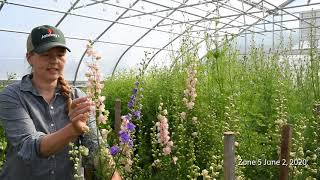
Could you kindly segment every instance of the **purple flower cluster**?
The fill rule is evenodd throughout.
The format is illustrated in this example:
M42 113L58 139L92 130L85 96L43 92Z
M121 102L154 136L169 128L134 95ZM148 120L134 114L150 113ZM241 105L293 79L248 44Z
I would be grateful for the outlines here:
M140 111L141 106L139 104L137 107L137 96L139 89L139 85L140 85L139 81L136 81L134 85L135 85L135 87L132 92L132 94L130 98L130 101L128 103L128 107L131 112L131 113L127 114L131 117L134 116L135 119L141 119L141 109ZM140 94L140 98L143 98L143 96L144 95ZM144 90L142 89L144 88L140 88L140 91ZM131 118L130 119L131 121Z
M126 117L130 117L128 116L123 116L122 119L123 120L122 124L121 129L118 134L120 139L120 142L123 144L127 144L130 146L128 147L133 147L133 141L130 135L130 133L132 133L135 129L136 126Z
M127 129L131 132L133 132L134 131L136 126L131 122L130 121L127 125Z
M141 117L141 111L137 110L138 111L133 111L133 113L136 118L136 119L140 119Z
M120 148L119 147L115 145L114 147L113 145L110 149L110 153L113 157L114 156L120 152Z
M126 144L130 142L131 141L132 141L130 137L129 132L123 131L119 131L118 135L119 135L120 138L122 143L126 143Z
M135 130L136 126L133 124L132 119L141 119L141 105L138 105L137 107L137 97L139 89L140 82L138 81L136 81L134 85L135 85L134 90L133 88L132 94L128 103L128 107L130 111L131 112L122 117L122 122L121 129L118 134L120 141L123 144L127 144L130 146L128 147L133 147L133 141L131 138L130 134ZM141 99L143 96L140 95Z
M136 100L136 96L138 92L138 88L134 88L132 94L130 98L130 101L128 103L128 108L130 109L134 108L134 105Z

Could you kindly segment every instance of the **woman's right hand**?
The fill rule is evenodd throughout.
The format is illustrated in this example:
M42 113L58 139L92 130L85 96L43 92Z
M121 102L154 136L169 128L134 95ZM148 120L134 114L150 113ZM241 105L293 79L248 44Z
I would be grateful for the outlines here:
M88 100L87 97L81 97L83 98L78 98L73 100L71 106L70 110L69 108L69 113L68 115L74 129L78 136L79 135L89 131L89 127L87 125L89 114L92 108L94 108L93 103Z

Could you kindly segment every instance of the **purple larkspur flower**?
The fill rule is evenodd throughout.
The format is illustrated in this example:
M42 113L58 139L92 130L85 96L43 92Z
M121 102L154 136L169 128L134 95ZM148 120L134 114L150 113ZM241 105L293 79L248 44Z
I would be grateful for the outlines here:
M133 145L133 141L131 139L128 144L130 148L131 147L132 149Z
M137 94L132 94L134 95L131 95L130 99L131 101L135 101L136 95Z
M130 121L127 125L127 129L132 132L133 131L134 131L136 126L131 122Z
M135 111L133 112L135 117L138 119L142 118L141 117L141 112L139 111Z
M135 96L137 94L138 90L137 88L134 88L132 94Z
M131 116L129 115L125 115L124 118L130 121L131 120Z
M120 152L120 148L119 147L115 145L116 146L112 146L110 149L110 153L113 157L114 156L118 153Z
M139 81L136 81L135 84L137 86L140 84Z
M128 108L131 108L129 109L133 108L133 103L134 105L133 101L129 101L128 104Z
M126 143L128 143L130 141L130 137L128 133L129 132L121 131L119 132L119 136L121 140L121 142Z

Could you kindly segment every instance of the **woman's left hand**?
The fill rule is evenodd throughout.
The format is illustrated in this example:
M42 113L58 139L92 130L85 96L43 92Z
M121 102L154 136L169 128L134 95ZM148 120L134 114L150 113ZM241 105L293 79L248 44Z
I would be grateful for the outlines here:
M88 118L90 112L92 107L92 102L89 102L87 98L85 97L81 97L83 98L78 98L73 100L68 114L73 126L73 127L77 134L82 134L88 131L89 129L87 125L86 125Z

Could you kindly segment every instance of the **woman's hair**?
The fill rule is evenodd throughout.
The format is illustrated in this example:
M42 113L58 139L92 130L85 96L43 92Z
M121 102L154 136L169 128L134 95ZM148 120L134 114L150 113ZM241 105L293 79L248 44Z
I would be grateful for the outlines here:
M71 89L67 81L61 76L58 79L58 84L62 85L61 86L61 94L67 98L67 102L66 111L68 113L71 107L72 100L71 97Z

